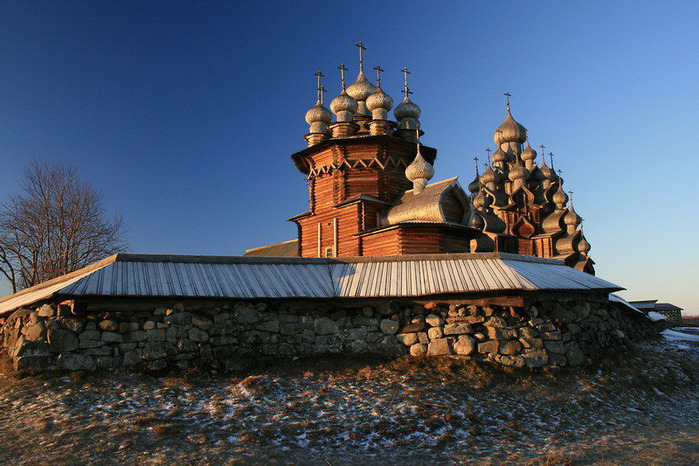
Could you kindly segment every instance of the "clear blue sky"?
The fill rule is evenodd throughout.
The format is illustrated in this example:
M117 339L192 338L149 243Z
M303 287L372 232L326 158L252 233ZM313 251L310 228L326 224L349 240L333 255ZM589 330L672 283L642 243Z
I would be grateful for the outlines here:
M324 70L330 100L339 90L336 66L345 62L353 79L357 72L356 41L367 43L366 65L384 67L383 88L399 101L402 66L410 67L413 97L423 110L424 143L439 149L435 180L459 175L465 185L473 178L472 158L493 145L492 134L504 117L503 91L511 91L514 117L528 128L533 145L545 144L554 154L583 218L599 276L627 287L626 299L659 298L699 314L699 210L695 197L699 165L695 137L699 135L699 31L699 2L524 2L196 2L2 1L0 8L0 200L17 191L23 167L33 158L64 161L77 165L81 174L103 192L109 209L124 216L134 252L241 255L245 249L296 237L296 226L284 220L307 209L307 190L288 155L305 147L303 113L315 102L314 70Z

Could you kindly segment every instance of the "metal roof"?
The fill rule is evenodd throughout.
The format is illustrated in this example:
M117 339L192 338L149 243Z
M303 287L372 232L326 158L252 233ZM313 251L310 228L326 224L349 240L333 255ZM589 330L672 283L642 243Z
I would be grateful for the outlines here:
M118 254L84 269L0 299L0 315L30 304L56 296L64 298L95 297L169 297L248 298L348 298L415 297L442 294L505 291L563 290L576 291L615 291L623 288L609 282L566 266L560 261L499 253L476 253L374 257L316 258L228 256L181 256Z

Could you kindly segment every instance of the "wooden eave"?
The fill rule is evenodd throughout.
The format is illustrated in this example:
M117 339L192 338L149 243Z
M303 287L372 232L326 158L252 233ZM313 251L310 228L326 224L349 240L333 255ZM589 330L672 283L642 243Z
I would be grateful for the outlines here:
M306 175L310 174L310 168L305 160L309 156L333 146L346 146L373 143L388 145L387 146L391 144L408 148L417 152L417 144L389 135L377 135L375 136L355 136L344 138L335 138L326 140L291 155L291 157L299 171ZM429 163L434 164L437 154L436 149L421 144L421 154Z
M388 231L399 228L430 227L434 227L455 230L472 233L472 237L482 232L479 230L465 225L450 223L428 222L406 222L404 223L399 223L392 225L366 230L356 234L354 236L359 237L368 236L386 231Z

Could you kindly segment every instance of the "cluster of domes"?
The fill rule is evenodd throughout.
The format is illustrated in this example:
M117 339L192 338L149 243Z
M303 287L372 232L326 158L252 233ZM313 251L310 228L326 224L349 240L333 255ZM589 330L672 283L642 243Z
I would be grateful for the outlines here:
M541 162L537 163L538 152L531 147L526 128L513 118L508 97L506 118L494 132L493 140L497 145L482 174L476 169L476 176L468 186L473 207L469 225L491 235L503 234L518 237L521 231L528 239L534 234L550 235L552 239L553 255L582 270L592 270L590 259L586 257L591 247L582 233L582 219L575 210L569 196L563 188L563 180L546 161L542 147ZM530 225L521 230L524 224Z
M333 99L330 105L330 111L324 107L322 95L324 91L320 83L320 72L316 73L318 77L318 103L306 113L306 121L309 127L309 144L323 139L314 138L310 139L311 135L324 136L330 132L328 128L332 121L332 114L336 115L336 123L350 123L360 121L368 121L384 122L382 128L395 128L399 130L415 130L420 124L421 109L409 97L410 92L407 86L407 75L409 71L405 68L401 70L404 74L404 99L394 110L395 123L389 121L389 113L394 107L394 102L390 95L383 90L380 83L380 67L373 68L377 71L376 85L370 82L365 75L363 67L363 44L356 44L360 51L359 73L354 83L345 88L345 73L346 69L343 64L338 67L341 71L341 93ZM345 135L352 134L345 131L337 134ZM413 137L410 131L409 137Z

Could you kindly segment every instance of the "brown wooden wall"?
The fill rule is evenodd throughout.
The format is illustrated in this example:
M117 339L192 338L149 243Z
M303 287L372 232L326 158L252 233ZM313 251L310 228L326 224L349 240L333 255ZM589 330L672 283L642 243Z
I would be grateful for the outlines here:
M399 235L400 233L398 229L393 229L391 230L386 230L373 234L361 237L363 256L401 255Z

